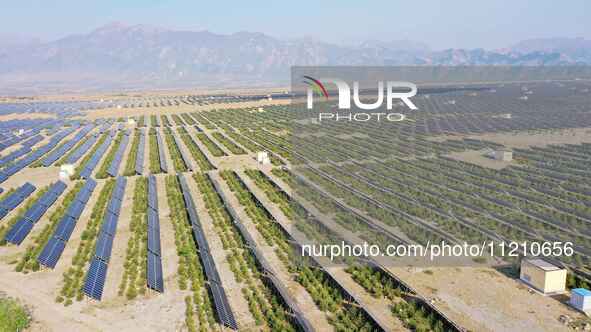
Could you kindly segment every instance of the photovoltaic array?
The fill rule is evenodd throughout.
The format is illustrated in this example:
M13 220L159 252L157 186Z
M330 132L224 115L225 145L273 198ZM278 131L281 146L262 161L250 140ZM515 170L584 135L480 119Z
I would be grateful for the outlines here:
M51 153L43 160L42 165L47 168L63 156L84 138L94 127L94 125L90 124L85 126L71 139L62 145Z
M96 182L89 178L84 184L68 207L65 214L58 224L52 236L44 247L37 259L38 263L42 265L53 269L59 260L68 241L84 208L96 186Z
M91 176L94 169L98 164L103 155L105 154L115 135L115 131L111 131L103 142L87 162L80 173L80 177L84 179L89 179Z
M161 256L160 229L158 211L157 190L156 179L154 175L150 175L148 178L148 195L147 218L148 235L147 256L147 283L148 287L161 293L164 291Z
M27 182L22 186L16 189L13 193L9 194L6 198L0 201L0 219L4 218L5 216L13 210L35 191L36 187L31 184Z
M106 173L113 177L116 177L121 162L126 148L129 141L129 135L130 135L129 131L125 131L120 143L120 144L110 165Z
M8 242L18 245L26 238L34 226L46 212L51 207L66 188L66 184L61 181L59 181L50 186L50 187L23 215L11 228L6 234L5 239Z
M135 170L136 174L141 175L143 175L144 153L145 154L145 131L140 129L139 145L138 148L136 158Z
M95 248L95 253L87 273L83 290L86 295L96 300L101 300L105 282L114 239L116 231L127 180L123 177L118 177L105 213L101 228Z
M222 286L221 281L212 256L201 224L198 217L194 203L185 178L181 173L177 175L180 184L187 213L192 229L194 240L197 247L209 286L213 296L213 300L215 308L221 323L225 326L235 330L237 329L237 324L228 302L227 296Z

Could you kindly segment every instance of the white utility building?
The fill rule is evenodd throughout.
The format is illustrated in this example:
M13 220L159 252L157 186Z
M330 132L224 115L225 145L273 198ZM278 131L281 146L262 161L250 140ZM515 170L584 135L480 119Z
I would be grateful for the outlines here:
M555 294L564 293L566 285L567 270L563 268L554 265L544 260L537 258L533 259L525 259L521 260L520 278L524 283L546 295L547 294Z

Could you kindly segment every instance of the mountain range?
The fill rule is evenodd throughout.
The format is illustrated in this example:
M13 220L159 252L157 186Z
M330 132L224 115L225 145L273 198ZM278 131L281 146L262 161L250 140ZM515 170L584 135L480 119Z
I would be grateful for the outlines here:
M591 41L579 38L563 38L526 40L501 50L465 49L432 50L426 45L410 41L369 41L353 46L345 46L309 39L283 40L260 33L242 32L227 35L217 34L206 31L178 31L143 25L128 25L114 22L86 34L71 35L51 42L29 41L3 42L0 35L0 93L5 94L66 92L102 90L178 88L183 87L231 87L288 84L290 67L294 65L562 65L591 64Z

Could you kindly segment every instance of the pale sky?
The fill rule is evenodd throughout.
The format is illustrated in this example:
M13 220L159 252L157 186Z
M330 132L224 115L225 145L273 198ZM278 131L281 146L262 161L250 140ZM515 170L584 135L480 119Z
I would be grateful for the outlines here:
M146 24L175 29L204 30L226 34L242 31L260 32L279 38L311 37L318 40L336 43L356 43L372 39L385 41L405 39L424 43L435 49L452 48L478 48L494 49L508 46L523 39L558 37L583 37L591 40L591 0L554 1L548 0L500 0L476 1L472 0L372 1L329 0L269 1L128 0L127 0L4 0L0 14L0 35L22 35L49 40L57 39L70 34L87 33L98 27L116 21L132 24Z

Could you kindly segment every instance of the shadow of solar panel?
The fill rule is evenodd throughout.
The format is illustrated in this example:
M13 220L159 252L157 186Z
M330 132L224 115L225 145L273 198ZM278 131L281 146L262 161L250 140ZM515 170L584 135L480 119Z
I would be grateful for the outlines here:
M112 248L113 242L113 238L109 234L105 233L100 233L96 244L95 255L96 257L105 262L108 263L111 255Z
M68 216L64 216L60 221L54 233L54 237L61 239L66 243L69 239L76 225L76 221L75 219Z
M37 261L42 265L53 269L57 263L62 254L65 247L65 243L58 239L53 236L47 243L38 258Z
M4 239L8 242L12 243L16 245L20 245L33 228L33 224L25 219L20 219L7 233Z
M164 290L163 281L162 268L161 257L157 256L150 252L147 252L147 283L148 287L163 294Z
M223 288L216 283L209 283L210 289L212 293L214 305L215 306L217 315L221 323L225 326L232 329L237 330L237 325L233 314L228 303L227 296Z
M161 251L160 234L159 230L156 228L148 228L148 230L147 249L154 254L158 256L161 256Z
M87 273L83 290L86 295L92 298L100 301L102 297L107 271L108 265L96 258L91 261L89 269Z

